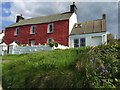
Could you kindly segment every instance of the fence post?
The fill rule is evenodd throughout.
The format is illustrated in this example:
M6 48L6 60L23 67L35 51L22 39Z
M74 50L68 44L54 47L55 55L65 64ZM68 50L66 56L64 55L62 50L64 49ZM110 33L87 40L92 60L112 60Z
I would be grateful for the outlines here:
M2 56L6 54L7 52L6 53L7 49L7 45L5 43L1 43L3 44L0 44L0 55L2 55Z

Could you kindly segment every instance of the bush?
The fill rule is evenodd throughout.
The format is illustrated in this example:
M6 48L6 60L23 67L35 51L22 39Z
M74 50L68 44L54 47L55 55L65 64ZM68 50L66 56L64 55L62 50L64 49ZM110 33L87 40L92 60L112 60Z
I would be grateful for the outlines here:
M17 59L6 63L3 63L3 88L86 88L84 87L91 88L120 88L120 58L118 52L120 50L120 46L116 45L112 45L108 44L109 45L103 45L95 47L87 47L70 49L62 50L47 51L32 53L34 54L29 54L15 55L16 58ZM4 59L8 57L4 56L3 55ZM12 59L13 56L8 56Z
M49 45L51 47L56 46L54 47L58 47L58 43L56 42L50 42Z
M48 46L53 47L54 45L54 43L52 42L48 44L50 45Z
M56 42L54 43L55 47L58 47L58 43Z

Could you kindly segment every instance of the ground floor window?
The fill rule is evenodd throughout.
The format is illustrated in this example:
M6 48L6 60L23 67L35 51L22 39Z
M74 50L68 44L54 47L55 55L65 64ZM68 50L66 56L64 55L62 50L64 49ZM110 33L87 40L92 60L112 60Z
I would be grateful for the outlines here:
M18 44L18 40L13 41Z
M86 46L86 42L85 38L77 38L79 39L74 39L74 47L79 47Z
M52 42L54 40L52 38L48 38L47 41L48 44Z
M79 47L79 39L74 39L74 47Z
M29 40L29 44L31 45L35 45L35 40L33 39L31 40Z
M80 38L80 46L85 46L85 38Z

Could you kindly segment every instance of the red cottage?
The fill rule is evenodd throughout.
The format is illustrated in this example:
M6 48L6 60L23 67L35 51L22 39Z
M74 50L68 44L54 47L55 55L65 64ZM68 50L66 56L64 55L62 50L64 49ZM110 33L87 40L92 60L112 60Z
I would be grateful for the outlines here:
M21 16L17 16L16 23L11 25L5 29L5 35L4 42L8 45L14 41L19 44L29 44L29 45L33 44L37 45L39 44L43 44L43 45L52 41L55 41L59 43L60 44L67 46L69 45L69 36L75 23L77 23L77 17L76 12L77 8L73 2L73 5L70 6L70 12L68 12L57 14L46 16L33 18L29 19L24 19L21 14Z

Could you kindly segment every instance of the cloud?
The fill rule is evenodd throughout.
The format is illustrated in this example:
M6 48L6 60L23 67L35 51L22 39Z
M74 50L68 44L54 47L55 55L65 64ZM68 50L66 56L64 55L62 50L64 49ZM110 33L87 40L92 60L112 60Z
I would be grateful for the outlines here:
M74 2L72 1L81 2L118 2L120 0L26 0L26 2ZM12 2L10 1L18 2L25 1L23 0L2 0L5 2Z
M5 17L4 19L4 17L2 18L7 21L11 20L9 21L14 21L15 23L16 15L21 14L27 19L28 18L36 17L41 16L52 14L59 13L69 10L64 6L67 6L68 3L63 3L65 4L61 3L57 3L59 2L54 3L50 2L44 3L46 2L26 2L22 1L24 2L13 2L11 3L11 7L8 11L10 10L11 14L9 17Z
M114 36L118 35L118 3L116 2L92 2L94 3L90 2L85 2L87 3L83 2L79 2L78 4L77 2L77 6L79 6L78 9L79 7L78 14L79 18L78 18L80 22L91 20L101 19L102 18L102 14L104 13L106 14L107 22L107 31L111 32L109 33L117 34Z

